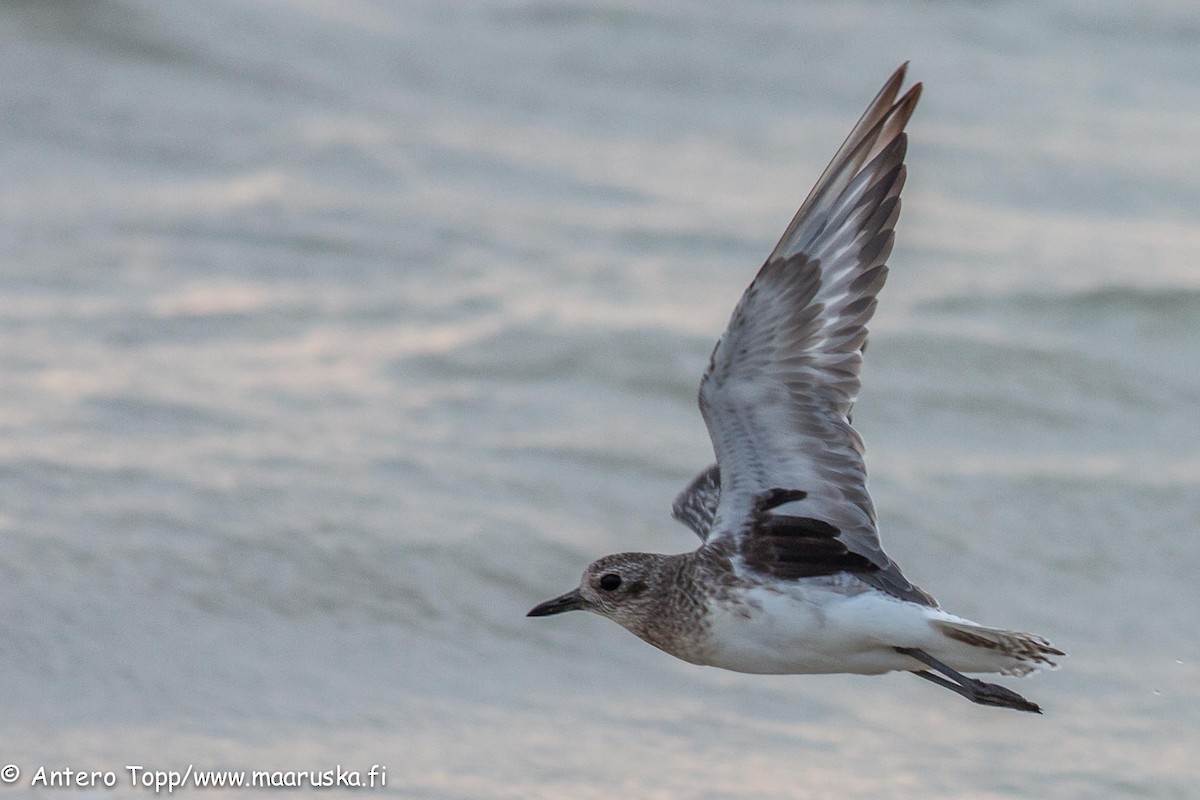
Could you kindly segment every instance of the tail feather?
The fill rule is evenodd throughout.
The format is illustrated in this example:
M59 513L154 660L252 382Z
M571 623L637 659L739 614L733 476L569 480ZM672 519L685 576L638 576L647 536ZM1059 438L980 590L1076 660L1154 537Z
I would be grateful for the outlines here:
M1067 655L1043 637L1033 634L986 627L970 623L945 620L939 620L935 624L946 636L971 646L991 650L1010 657L1012 662L1001 670L1001 674L1019 677L1040 669L1054 669L1058 667L1053 657Z

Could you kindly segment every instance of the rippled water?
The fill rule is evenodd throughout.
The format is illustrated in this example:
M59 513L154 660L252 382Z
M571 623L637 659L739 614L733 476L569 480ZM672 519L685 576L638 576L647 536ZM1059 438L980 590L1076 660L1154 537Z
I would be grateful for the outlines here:
M388 767L388 795L415 798L1189 798L1200 780L1199 551L1200 407L1200 13L1193 3L919 3L346 2L9 2L0 3L0 168L0 677L0 762L49 767L310 769ZM746 677L677 663L595 616L524 620L528 606L570 587L591 557L619 550L683 551L695 540L666 514L670 498L712 454L694 403L699 372L735 301L834 149L885 77L906 58L927 90L912 126L905 210L871 344L856 422L868 441L872 488L889 551L954 613L1042 633L1072 653L1064 668L1018 686L1047 709L1042 719L977 707L907 676Z

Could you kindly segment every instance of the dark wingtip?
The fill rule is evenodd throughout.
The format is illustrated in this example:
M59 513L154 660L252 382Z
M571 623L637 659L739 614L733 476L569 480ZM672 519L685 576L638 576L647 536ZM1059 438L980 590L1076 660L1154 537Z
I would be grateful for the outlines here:
M910 62L906 60L891 74L880 91L878 97L884 97L889 95L894 98L896 93L904 82Z

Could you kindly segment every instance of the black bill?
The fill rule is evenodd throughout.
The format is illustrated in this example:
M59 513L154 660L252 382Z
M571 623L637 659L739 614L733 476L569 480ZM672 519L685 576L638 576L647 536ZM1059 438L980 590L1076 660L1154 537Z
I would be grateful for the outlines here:
M526 616L533 617L548 616L570 611L583 609L583 603L578 588L553 599L542 603L536 606L528 612Z

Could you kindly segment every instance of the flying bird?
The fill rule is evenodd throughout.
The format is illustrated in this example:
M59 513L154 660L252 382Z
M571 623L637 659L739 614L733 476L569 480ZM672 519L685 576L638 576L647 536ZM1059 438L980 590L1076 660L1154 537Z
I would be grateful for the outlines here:
M873 505L867 490L863 441L850 422L871 318L887 274L906 171L907 124L922 92L919 82L899 97L907 63L891 76L843 143L738 303L700 382L699 402L717 461L697 475L673 502L673 516L701 537L699 549L681 554L621 553L600 558L585 569L579 587L533 608L528 617L585 609L613 620L643 640L684 661L746 673L787 674L910 672L979 704L1040 713L1039 706L1006 687L967 676L968 672L1019 676L1055 665L1053 657L1065 655L1040 636L981 625L942 610L932 596L913 584L882 549Z

